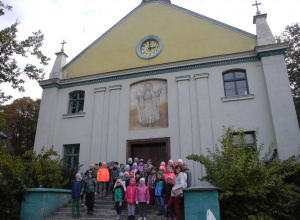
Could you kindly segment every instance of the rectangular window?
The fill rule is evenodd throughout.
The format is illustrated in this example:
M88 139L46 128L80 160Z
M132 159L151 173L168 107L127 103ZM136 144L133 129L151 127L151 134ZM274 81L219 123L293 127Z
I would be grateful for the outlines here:
M247 131L242 133L245 135L244 139L245 137L245 145L249 147L251 147L256 150L257 149L256 142L256 138L255 131ZM234 138L233 145L237 145L240 140L239 141L240 137L238 134L233 134Z
M227 72L223 73L223 77L225 96L228 97L237 96L241 96L248 95L249 93L248 85L247 80L246 73L242 71L229 71L231 72Z
M69 114L79 113L83 112L84 107L84 103L85 93L84 91L77 91L79 92L74 92L70 94L69 99Z
M64 159L69 169L78 169L79 161L79 157L80 145L78 144L74 145L64 145Z

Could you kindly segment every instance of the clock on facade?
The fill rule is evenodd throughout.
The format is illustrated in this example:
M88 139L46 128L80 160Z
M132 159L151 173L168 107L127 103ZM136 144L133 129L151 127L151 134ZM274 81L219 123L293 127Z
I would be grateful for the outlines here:
M161 52L163 45L162 41L159 37L152 35L148 36L147 36L140 40L136 48L136 52L139 57L143 59L151 59L157 56Z

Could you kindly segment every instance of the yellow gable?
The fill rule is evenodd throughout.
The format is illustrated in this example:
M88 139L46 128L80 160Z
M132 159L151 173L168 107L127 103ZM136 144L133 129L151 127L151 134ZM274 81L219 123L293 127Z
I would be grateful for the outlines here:
M158 3L152 3L139 6L135 10L116 25L75 58L63 68L64 72L65 78L69 78L76 77L121 70L186 60L240 52L252 50L257 43L255 36L232 27L176 6ZM160 54L154 58L147 60L140 58L136 52L136 46L141 39L149 35L154 35L160 38L163 43L163 48Z

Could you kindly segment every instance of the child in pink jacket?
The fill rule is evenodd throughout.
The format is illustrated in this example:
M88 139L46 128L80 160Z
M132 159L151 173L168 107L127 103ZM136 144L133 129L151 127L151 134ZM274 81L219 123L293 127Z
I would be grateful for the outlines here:
M135 204L136 200L135 199L136 195L137 187L135 184L136 182L135 178L130 178L129 183L129 185L126 190L125 197L127 201L128 205L128 220L133 219L134 219L135 211Z
M138 188L137 187L136 196L136 204L138 204L139 205L140 219L142 219L146 220L146 205L149 204L150 199L148 187L145 184L145 179L143 178L140 179L140 184Z

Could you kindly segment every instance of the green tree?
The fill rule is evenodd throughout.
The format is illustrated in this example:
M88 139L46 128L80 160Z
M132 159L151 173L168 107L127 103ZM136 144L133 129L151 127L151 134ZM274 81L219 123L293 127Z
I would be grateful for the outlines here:
M22 75L25 75L29 78L38 80L43 79L44 75L44 70L29 62L23 69L19 66L15 57L18 55L24 57L34 57L43 65L47 65L50 58L44 55L40 49L41 48L44 37L40 30L36 32L33 32L33 35L22 41L17 41L17 34L18 30L17 27L20 23L18 20L9 27L0 30L0 83L10 83L13 88L17 89L22 92L26 91L22 85L25 81L19 77ZM5 11L13 10L11 6L7 5L0 1L0 16L5 15ZM12 95L6 95L5 92L0 89L0 104L12 98Z
M206 174L201 180L206 181L220 188L219 195L222 219L264 219L262 220L275 219L281 220L288 219L299 219L296 213L300 203L300 185L295 180L296 176L299 175L300 168L299 159L294 156L285 161L275 159L274 154L272 158L270 153L274 152L272 146L267 154L261 158L260 153L264 145L259 146L257 151L246 145L245 136L241 130L236 131L231 127L224 129L224 133L219 140L221 147L215 146L215 152L209 151L208 156L191 154L186 158L199 162L205 166ZM236 132L238 136L237 144L233 145L236 141Z
M10 105L1 106L2 111L0 113L3 118L2 123L3 132L7 135L16 155L23 154L27 150L33 149L37 124L40 102L40 98L35 101L28 97L24 97L19 99L14 100Z
M48 188L63 188L70 180L68 179L64 180L62 173L63 161L53 149L46 150L43 148L39 154L31 150L26 151L23 155L11 155L0 149L0 215L0 219L18 219L21 203L26 188L35 188L39 187Z

